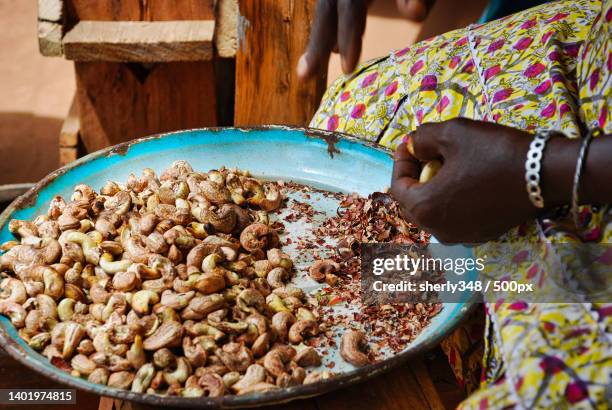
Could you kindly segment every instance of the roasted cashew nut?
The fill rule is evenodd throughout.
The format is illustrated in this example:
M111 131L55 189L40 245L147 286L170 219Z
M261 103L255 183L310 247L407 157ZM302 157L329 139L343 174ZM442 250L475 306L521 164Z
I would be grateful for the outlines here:
M318 334L318 326L316 322L311 320L297 320L291 327L288 334L288 338L291 343L298 344L302 342L304 334L308 334L314 336Z
M197 368L198 367L205 365L207 357L207 353L202 345L198 343L194 343L190 337L184 337L182 345L183 351L190 365Z
M141 283L139 275L132 271L121 271L114 274L112 281L112 285L115 290L123 292L127 292L131 291L140 285Z
M194 288L200 292L204 294L209 294L217 292L225 288L226 282L224 276L216 272L209 272L199 275L194 284Z
M144 393L150 386L152 381L155 374L155 369L151 363L147 363L138 368L136 374L132 383L131 391L135 393Z
M199 385L201 386L203 391L203 395L210 397L219 397L224 395L225 389L225 385L223 379L217 374L213 373L209 373L200 377L198 381Z
M39 233L38 228L34 223L30 221L12 219L9 223L8 227L10 232L14 234L19 236L22 240L29 237L39 237Z
M231 201L230 191L223 185L209 180L205 180L199 184L202 192L207 200L217 205L222 205Z
M263 365L266 370L270 373L276 377L278 377L286 371L285 367L287 362L292 358L287 355L280 349L274 349L266 354L263 361Z
M264 251L267 249L277 247L279 243L278 233L267 225L260 223L253 223L245 228L240 235L240 242L243 248L249 252Z
M267 257L273 267L279 267L283 268L288 271L292 269L293 263L290 257L284 252L277 248L267 250Z
M236 298L236 306L243 311L249 313L255 311L261 311L265 303L265 299L261 293L254 289L245 289L238 294Z
M303 290L293 285L286 285L286 286L279 288L273 289L273 293L283 298L291 297L295 297L299 299L304 299L305 295Z
M270 271L267 275L267 281L269 285L273 288L279 288L284 286L286 284L284 283L288 278L288 273L285 268L280 267L276 267Z
M126 390L130 388L131 385L134 378L134 374L128 371L121 371L110 374L107 384L110 387Z
M143 345L142 336L138 334L134 336L134 339L129 351L126 354L126 358L129 362L133 368L139 368L145 365L147 359L145 354Z
M296 318L299 320L307 320L316 321L317 319L316 315L309 310L305 308L301 307L300 306L297 310Z
M97 368L88 376L87 380L92 383L104 385L107 385L109 379L110 373L107 369L103 368Z
M247 369L244 375L235 383L230 387L235 392L239 394L243 390L247 388L256 384L264 381L266 377L266 371L264 367L259 364L251 364Z
M237 216L235 211L232 207L233 204L225 204L217 211L208 208L196 207L191 210L193 216L200 222L212 226L215 232L230 233L234 230L237 223Z
M289 329L296 321L295 316L291 312L285 311L281 311L274 314L271 321L271 327L275 334L277 338L282 342L286 340L288 335Z
M215 341L219 341L225 337L225 333L215 327L205 323L200 322L196 323L192 321L187 321L183 324L187 333L194 337L203 336L211 336Z
M43 333L39 333L32 337L28 343L28 345L32 348L37 351L42 351L45 347L49 343L51 339L51 335L49 333L45 332Z
M322 362L319 353L312 347L308 346L299 351L295 357L294 360L298 365L303 367L320 366Z
M419 183L426 183L430 181L438 172L442 166L441 162L437 160L431 160L424 165L421 171L419 178Z
M266 332L261 334L256 338L251 347L254 357L259 357L264 356L269 349L271 341L271 334L268 332Z
M62 352L62 355L64 359L71 357L73 353L79 344L86 332L82 325L78 323L72 322L62 322L67 324L66 325L63 332L64 334L64 340Z
M275 294L271 294L266 298L266 302L268 306L274 313L283 312L291 312L291 309L290 309L284 304L282 298Z
M198 296L190 300L187 306L180 315L185 319L190 320L199 320L206 316L206 315L219 309L225 305L225 298L219 294L211 294L203 296Z
M105 253L100 256L99 262L99 266L107 273L112 274L119 272L124 272L134 263L130 260L126 259L115 261L111 253Z
M352 330L347 330L343 335L341 339L340 352L343 359L354 366L363 366L369 363L368 356L362 351L367 345L365 335L363 332Z
M69 298L65 298L60 301L57 307L57 311L60 321L64 322L66 321L70 321L74 315L74 309L76 302L76 300Z
M142 235L135 233L131 233L128 229L124 229L121 236L121 243L124 248L127 255L129 259L129 261L139 263L147 263L151 254L148 250L145 243L145 239L143 239Z
M264 184L261 190L257 190L256 194L252 197L248 199L249 203L259 206L262 210L270 212L275 210L279 208L282 202L283 198L276 184L268 183Z
M327 274L334 274L339 271L340 265L336 262L330 259L325 259L316 261L309 269L309 273L310 277L318 282L321 282L325 280Z
M96 363L94 362L86 356L82 354L76 354L71 360L71 365L73 369L79 372L79 374L87 376L91 375L95 371L97 367Z
M230 371L237 371L241 372L246 370L253 361L253 356L251 351L247 347L240 343L231 342L216 350L215 354Z
M164 372L164 378L166 382L170 385L176 384L180 384L185 382L189 376L191 372L191 368L188 361L185 357L178 357L177 362L176 369L171 372Z
M274 268L272 264L269 260L265 259L261 259L263 260L258 260L253 263L253 267L257 276L262 278L266 278L268 273Z
M179 345L182 338L183 330L181 324L178 322L172 321L168 321L163 323L153 334L144 340L143 344L144 350L152 351L160 349L164 347L173 347Z
M59 239L60 243L65 242L73 242L79 244L81 247L86 261L94 265L97 265L100 259L100 254L97 246L98 244L91 237L84 233L76 231L67 231L62 234Z
M188 267L192 267L197 271L202 268L204 258L213 253L217 252L219 247L215 244L211 244L209 239L209 242L203 242L197 245L191 249L187 255L186 259L186 263ZM207 237L207 239L211 237Z
M15 278L7 278L0 283L2 289L2 293L0 294L0 298L2 301L11 302L22 304L26 301L28 295L27 294L26 289L22 281Z
M9 317L10 321L15 327L19 329L24 327L25 325L26 311L23 306L15 302L7 301L2 301L0 304L0 314Z
M159 302L160 299L158 294L156 292L149 290L142 290L135 293L132 297L131 306L133 310L137 313L141 315L145 315L149 313L150 307L152 305Z

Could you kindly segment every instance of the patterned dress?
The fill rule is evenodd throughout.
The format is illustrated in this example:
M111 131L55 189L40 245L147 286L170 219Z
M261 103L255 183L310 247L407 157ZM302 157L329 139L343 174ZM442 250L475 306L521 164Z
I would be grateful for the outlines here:
M612 133L612 0L567 0L546 4L487 24L471 26L435 37L361 65L353 75L339 78L328 90L312 122L312 127L346 132L394 149L411 132L423 123L443 121L458 117L494 122L532 132L549 129L562 131L568 138L580 138L587 130L599 126L608 134ZM482 357L483 371L480 385L461 406L465 408L610 408L612 401L612 305L601 303L506 303L501 299L485 305L487 318L483 356L473 342L480 337L478 320L473 320L453 334L443 345L458 378L470 391L474 388L474 358ZM529 222L508 232L502 240L540 241L545 246L560 243L612 243L612 208L583 206L581 210L581 226L575 228L569 216L560 215L553 219ZM519 269L506 273L509 278L526 281L548 273L540 255L528 255ZM612 257L601 260L612 265Z

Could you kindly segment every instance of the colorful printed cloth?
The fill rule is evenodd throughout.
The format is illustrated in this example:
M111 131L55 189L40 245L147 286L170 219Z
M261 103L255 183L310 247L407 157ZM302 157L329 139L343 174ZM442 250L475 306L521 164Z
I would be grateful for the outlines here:
M339 78L328 90L312 122L312 127L345 132L394 148L421 124L461 117L498 123L532 132L549 129L562 131L569 138L580 138L589 129L599 126L609 135L612 131L612 0L568 0L550 3L483 25L474 25L432 38L364 64L353 75ZM504 303L502 299L486 306L488 319L485 334L484 372L480 387L462 404L462 408L608 408L612 400L612 306L601 303ZM557 243L612 243L612 207L581 207L582 226L576 229L568 215L526 224L507 233L502 240L509 242L542 242L545 248ZM473 333L464 327L443 345L461 381L470 389L474 369ZM547 264L534 265L543 255L530 255L516 272L500 272L512 279L527 281L536 273L545 277Z

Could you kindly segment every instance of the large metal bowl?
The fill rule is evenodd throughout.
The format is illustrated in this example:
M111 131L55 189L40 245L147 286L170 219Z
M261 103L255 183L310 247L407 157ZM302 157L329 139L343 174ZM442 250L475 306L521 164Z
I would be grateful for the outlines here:
M160 172L177 159L188 160L197 170L205 170L226 166L250 170L255 176L292 180L333 191L358 193L364 195L384 189L389 184L392 167L391 151L349 136L309 129L274 126L249 129L199 129L159 135L122 144L93 153L49 175L9 206L0 216L0 242L12 239L7 225L11 218L28 219L45 212L49 202L56 195L69 196L76 184L85 183L97 189L108 180L124 181L131 172L139 172L147 166ZM335 377L321 382L274 391L243 396L227 396L219 398L196 398L164 397L135 393L90 383L60 370L49 363L47 359L30 348L18 335L16 330L7 318L0 316L0 346L14 358L32 369L58 382L99 395L163 406L210 408L231 408L272 404L318 395L374 377L404 362L410 357L436 346L467 314L471 305L471 296L466 294L461 303L445 304L442 310L413 342L402 352L377 363L357 369L349 367Z

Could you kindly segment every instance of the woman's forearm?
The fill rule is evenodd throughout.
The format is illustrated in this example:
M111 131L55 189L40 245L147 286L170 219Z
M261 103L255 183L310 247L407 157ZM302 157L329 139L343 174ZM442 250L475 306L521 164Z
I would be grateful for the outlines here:
M542 191L545 199L545 203L551 207L571 204L573 181L581 141L576 139L558 138L552 138L549 142L544 155L542 173ZM608 135L597 138L592 141L588 151L585 165L580 183L580 204L603 204L612 203L612 136Z

